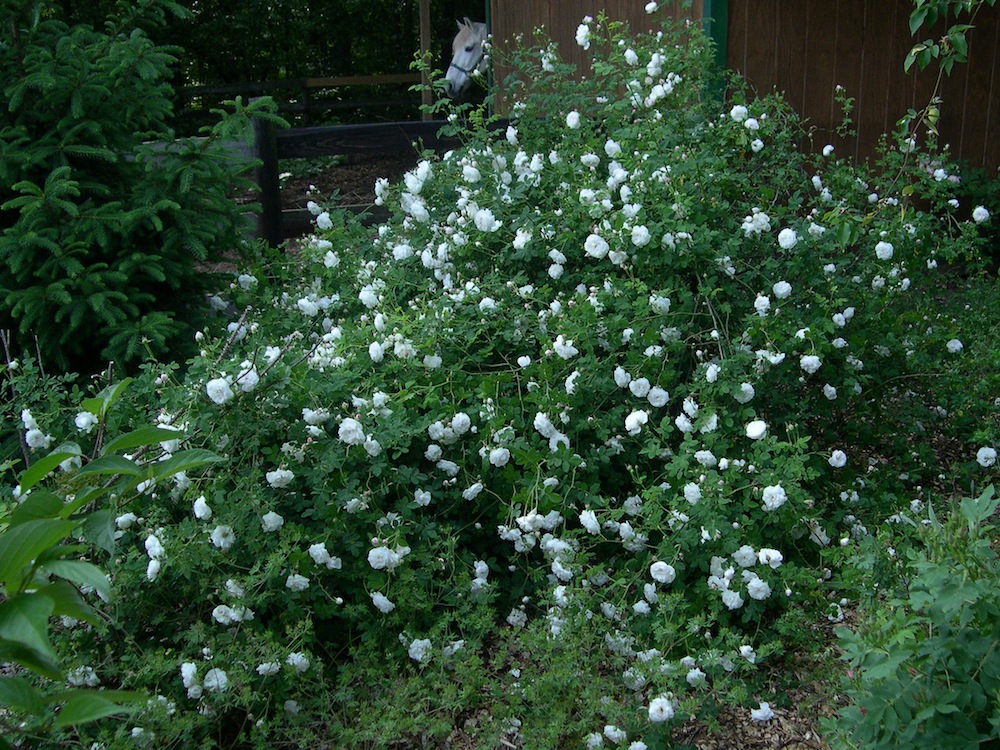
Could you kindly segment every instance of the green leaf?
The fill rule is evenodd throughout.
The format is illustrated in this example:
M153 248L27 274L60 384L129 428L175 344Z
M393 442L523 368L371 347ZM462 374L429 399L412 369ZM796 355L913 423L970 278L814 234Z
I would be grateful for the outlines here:
M210 451L202 449L187 449L174 454L167 460L153 464L148 467L151 478L162 479L172 476L180 472L189 470L225 460Z
M11 707L17 710L36 715L40 714L43 709L42 695L27 681L19 677L0 677L0 705Z
M26 646L22 642L0 637L0 663L13 663L24 667L39 675L58 680L62 678L58 665L50 658Z
M114 520L111 511L104 509L90 514L81 525L81 531L84 537L105 551L110 555L114 555L115 545L114 533L115 529Z
M184 435L175 430L169 430L157 427L143 427L115 438L103 448L102 455L116 453L138 447L154 445L167 440L176 440Z
M133 380L132 378L126 378L118 383L110 385L104 389L95 397L84 401L82 405L83 409L99 417L102 421L110 407L119 399L121 395Z
M37 460L20 475L19 482L22 492L32 488L47 475L58 467L62 462L74 457L79 457L81 453L79 446L68 444L60 447L46 456Z
M54 494L44 490L35 490L28 495L23 502L15 508L10 517L10 526L15 526L33 520L59 518L64 507L64 501Z
M56 662L56 657L48 640L48 618L52 613L55 605L52 599L39 593L18 594L0 604L0 640L11 642L20 646L30 652L31 658L26 660L24 654L13 656L14 661L53 679L59 679L59 671Z
M110 601L111 593L110 582L106 574L93 564L80 560L53 560L43 564L42 569L54 575L80 585L89 586L95 589L102 600L106 602Z
M54 605L52 616L67 616L96 625L101 624L96 610L87 603L76 588L65 580L58 579L53 582L38 589L39 593L51 599Z
M64 691L49 696L48 701L53 703L65 701L54 723L54 728L62 728L91 722L108 716L133 710L133 706L125 706L120 702L137 702L144 699L143 694L126 691L101 691L77 689Z
M40 519L25 522L8 528L0 536L0 585L5 585L10 595L20 586L20 576L23 568L45 550L54 545L69 535L76 525L71 521L48 519Z
M78 476L84 476L92 474L104 474L117 475L140 476L143 472L135 463L121 456L115 455L104 455L95 459L80 469L77 473Z

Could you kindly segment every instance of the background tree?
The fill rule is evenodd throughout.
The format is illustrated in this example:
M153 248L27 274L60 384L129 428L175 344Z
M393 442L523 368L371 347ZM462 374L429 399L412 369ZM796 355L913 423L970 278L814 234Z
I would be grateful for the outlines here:
M97 27L87 23L66 23L75 7L48 0L10 0L5 3L0 52L0 80L4 80L0 138L0 327L15 331L16 349L37 347L44 362L66 371L96 372L110 359L134 364L148 353L183 357L206 313L206 294L216 289L217 279L203 271L205 261L244 247L248 231L242 208L231 198L250 162L229 156L221 144L246 128L246 117L225 118L210 130L207 140L176 142L168 121L172 112L170 77L178 50L155 43L142 29L165 27L168 16L185 16L185 9L170 0L142 0ZM172 143L165 151L150 142Z

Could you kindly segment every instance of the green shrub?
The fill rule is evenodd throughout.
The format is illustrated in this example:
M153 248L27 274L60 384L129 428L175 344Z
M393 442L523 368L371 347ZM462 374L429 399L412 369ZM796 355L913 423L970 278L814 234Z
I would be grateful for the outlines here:
M77 628L89 629L103 622L94 597L107 604L112 598L111 581L92 561L114 554L115 544L111 511L103 506L109 497L126 497L140 490L143 483L154 483L214 462L216 457L204 451L179 451L168 460L144 465L137 457L148 447L179 434L166 427L141 429L110 437L108 413L130 382L124 381L105 388L97 397L83 401L74 421L82 435L93 435L89 457L76 442L61 445L19 472L14 505L0 507L0 660L9 668L0 679L0 704L4 709L0 747L9 748L27 741L37 741L102 718L130 710L145 697L140 693L94 688L102 682L88 664L65 672L51 638ZM33 414L26 408L19 417L28 436L39 428ZM147 546L152 565L158 565L155 548ZM0 464L1 472L8 472L19 461ZM59 617L60 625L53 627L50 619Z
M876 565L879 557L897 569L887 588L871 591L859 609L863 618L855 629L839 628L838 635L851 671L847 686L851 704L830 727L844 747L887 748L982 747L984 742L1000 738L998 703L1000 692L1000 656L996 649L1000 636L1000 564L991 544L997 533L994 518L999 502L991 485L979 498L966 498L941 522L930 507L927 522L895 530L887 527L870 546L867 565Z
M190 349L191 336L206 313L205 294L216 290L219 277L207 271L206 262L241 250L246 244L247 222L233 196L251 162L227 152L222 143L247 132L245 116L227 116L204 139L175 142L167 121L171 113L168 80L177 49L153 45L139 26L166 23L167 12L180 13L182 8L169 0L143 0L99 30L86 25L68 26L52 17L58 4L17 0L5 3L0 55L5 102L0 118L0 327L17 332L16 351L38 349L47 366L86 372L98 371L109 359L130 366L149 354L179 356Z
M905 142L888 147L880 171L857 168L831 154L806 158L796 148L802 128L781 97L751 98L736 84L726 105L712 99L705 41L685 28L634 38L602 19L585 22L579 37L593 49L595 75L578 84L544 43L514 60L524 83L508 130L463 129L464 147L417 164L400 185L377 184L375 192L392 217L374 231L339 213L317 213L317 232L293 263L265 263L236 278L228 296L239 317L198 334L201 349L181 378L174 367L150 364L131 390L130 424L174 423L187 437L162 449L197 447L228 458L206 475L151 486L116 503L121 535L112 577L120 593L112 624L68 639L79 658L128 687L154 691L176 706L175 715L152 712L133 719L149 741L269 746L326 740L361 747L396 712L371 710L424 676L434 691L420 718L392 723L400 731L443 738L455 695L482 696L481 675L511 676L509 700L470 702L493 717L483 736L542 746L578 746L626 735L653 748L667 745L677 717L711 718L726 700L752 709L769 697L752 678L754 665L794 644L797 610L824 611L830 540L851 541L901 509L934 468L920 465L903 425L932 414L931 405L909 392L954 353L920 322L948 258L977 257L979 225L949 219L950 181L936 179ZM590 684L585 706L555 700L556 723L540 698L574 681ZM114 746L131 742L128 727L109 725L87 737ZM144 543L153 533L163 547L159 569L150 577ZM959 482L996 470L968 461Z

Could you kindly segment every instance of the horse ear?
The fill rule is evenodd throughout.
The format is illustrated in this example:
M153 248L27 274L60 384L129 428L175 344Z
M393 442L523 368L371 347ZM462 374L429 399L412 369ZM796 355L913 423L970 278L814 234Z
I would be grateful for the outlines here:
M460 30L464 28L464 26L463 21L459 20L456 19L456 24L457 26Z

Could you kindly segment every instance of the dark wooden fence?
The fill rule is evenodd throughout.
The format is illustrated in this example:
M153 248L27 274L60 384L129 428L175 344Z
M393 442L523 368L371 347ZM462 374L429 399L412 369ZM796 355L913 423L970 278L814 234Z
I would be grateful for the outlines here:
M282 129L277 129L269 123L259 120L255 122L253 155L260 163L257 173L257 181L260 188L261 215L258 220L258 235L276 247L288 237L308 231L308 217L301 212L283 212L280 193L278 161L282 159L307 158L337 155L412 153L416 164L417 155L426 149L441 151L458 145L457 140L439 137L439 130L445 124L441 121L408 121L368 124ZM370 210L372 206L361 206L358 210Z
M417 110L421 102L421 96L406 89L422 81L421 73L399 73L393 74L300 78L271 81L182 87L177 90L179 116L182 120L194 120L207 115L211 108L219 106L224 100L242 96L246 99L267 95L275 98L279 113L296 118L305 126L311 125L314 116L334 112L385 110L389 108ZM337 95L343 89L362 94L345 97Z

